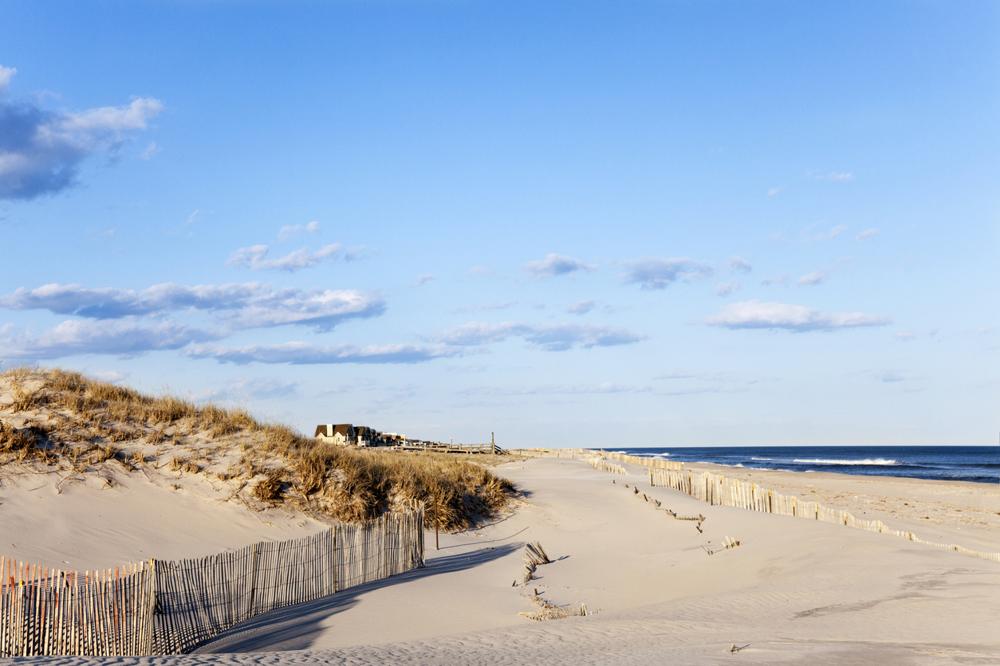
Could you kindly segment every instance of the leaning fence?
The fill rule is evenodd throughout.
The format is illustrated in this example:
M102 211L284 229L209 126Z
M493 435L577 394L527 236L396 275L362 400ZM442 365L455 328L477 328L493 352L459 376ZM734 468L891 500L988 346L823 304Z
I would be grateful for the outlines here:
M424 550L422 509L388 514L361 524L338 524L311 537L275 542L264 542L205 557L173 561L155 559L110 570L78 573L0 558L0 657L72 655L88 656L109 655L134 656L185 653L245 620L278 608L311 601L422 566Z

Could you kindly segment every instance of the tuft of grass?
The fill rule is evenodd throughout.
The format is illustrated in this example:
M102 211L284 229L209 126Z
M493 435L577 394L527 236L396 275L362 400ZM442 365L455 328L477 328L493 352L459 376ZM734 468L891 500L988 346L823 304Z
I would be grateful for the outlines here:
M48 449L49 438L46 429L36 425L30 425L20 428L16 428L0 421L0 453L12 454L17 461L24 461L30 459L48 459L50 453Z
M253 494L256 499L262 502L273 504L281 500L284 493L285 483L282 481L280 473L276 471L272 471L255 485L253 490Z

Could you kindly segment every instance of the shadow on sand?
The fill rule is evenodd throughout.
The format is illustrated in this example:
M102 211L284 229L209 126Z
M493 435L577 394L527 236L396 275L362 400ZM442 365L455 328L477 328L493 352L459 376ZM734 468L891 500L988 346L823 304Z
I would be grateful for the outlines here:
M195 653L221 653L284 650L301 650L311 647L315 636L322 631L320 623L331 615L345 611L355 605L359 596L367 592L427 577L464 570L501 558L521 548L524 543L512 543L499 546L481 549L470 552L428 559L425 567L377 581L347 589L334 595L311 602L278 609L241 623L196 649Z

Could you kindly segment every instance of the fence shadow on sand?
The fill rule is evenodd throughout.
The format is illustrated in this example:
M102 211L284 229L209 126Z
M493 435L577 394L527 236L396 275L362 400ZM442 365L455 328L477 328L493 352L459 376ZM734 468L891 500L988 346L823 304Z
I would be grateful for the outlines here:
M283 650L303 650L311 647L317 635L323 631L320 625L326 618L349 609L358 603L358 597L368 592L423 578L465 570L496 560L520 549L525 544L518 542L468 552L429 559L424 567L354 587L314 601L281 608L253 618L233 627L195 650L194 653L226 653Z

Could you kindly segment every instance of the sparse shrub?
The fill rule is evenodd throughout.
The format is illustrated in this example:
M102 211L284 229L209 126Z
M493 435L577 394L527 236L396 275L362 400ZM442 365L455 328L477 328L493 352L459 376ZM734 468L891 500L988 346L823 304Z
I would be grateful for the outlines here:
M253 493L254 497L261 502L270 503L275 503L282 499L284 491L284 484L279 473L275 471L269 473L254 486Z

